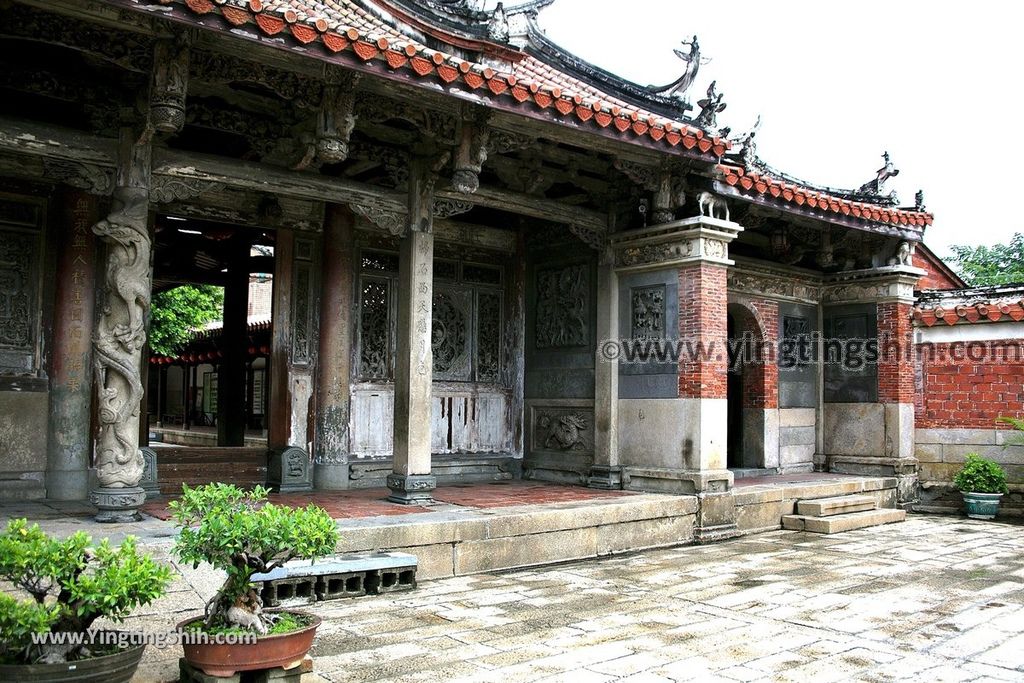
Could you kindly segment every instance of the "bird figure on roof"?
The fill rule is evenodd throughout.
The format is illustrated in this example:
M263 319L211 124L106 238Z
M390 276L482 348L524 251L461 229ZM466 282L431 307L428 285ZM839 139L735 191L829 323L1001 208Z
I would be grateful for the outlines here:
M725 110L727 106L722 100L724 95L716 92L716 85L717 81L712 81L709 86L705 97L696 103L702 109L695 121L696 125L706 130L712 131L717 129L717 114Z
M886 150L883 154L884 165L876 173L876 178L863 185L859 188L858 192L876 195L884 195L886 183L890 178L895 177L899 174L899 170L895 169L894 165L891 161L889 153Z
M503 6L503 2L499 2L492 14L487 27L489 38L499 42L508 42L510 35L510 28L508 19Z
M700 66L709 62L709 59L702 59L700 55L700 47L696 35L689 41L681 41L682 46L687 47L688 51L673 49L674 54L686 64L684 74L670 84L663 86L648 86L649 91L669 97L681 97L689 88L695 80Z

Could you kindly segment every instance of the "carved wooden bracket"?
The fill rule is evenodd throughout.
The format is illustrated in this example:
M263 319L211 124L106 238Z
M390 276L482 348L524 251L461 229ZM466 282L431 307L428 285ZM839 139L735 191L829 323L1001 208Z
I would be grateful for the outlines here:
M488 156L488 143L490 131L487 125L491 115L488 110L480 108L471 108L467 106L463 113L462 124L459 136L459 144L455 155L452 188L464 194L473 194L479 187L479 174Z
M150 122L157 131L164 133L176 133L181 131L185 122L185 111L190 64L191 31L181 31L172 37L158 39L154 44L154 55L150 101Z
M224 188L224 184L202 180L168 176L161 176L157 175L152 178L151 182L150 197L153 202L162 203L191 199L197 197L205 192L214 191Z
M382 206L355 204L349 205L353 212L365 218L378 227L383 229L392 235L403 236L407 227L406 213L392 210Z
M349 139L358 119L354 111L356 100L355 88L361 77L356 73L331 71L324 89L322 104L318 120L317 135L317 158L324 163L337 163L347 160L349 153Z
M95 195L111 195L114 185L114 170L96 165L58 159L44 158L42 162L44 176L50 180L54 180Z

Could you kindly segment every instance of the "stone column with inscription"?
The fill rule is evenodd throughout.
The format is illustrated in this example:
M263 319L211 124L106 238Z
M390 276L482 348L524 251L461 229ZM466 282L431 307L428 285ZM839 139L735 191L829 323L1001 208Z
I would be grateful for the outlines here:
M61 222L64 237L57 268L53 339L53 362L51 380L46 488L47 498L53 500L84 500L89 496L88 471L90 463L91 445L92 348L90 342L94 315L96 258L95 241L91 228L98 218L97 198L82 191L68 191L63 198L63 214Z
M144 469L144 459L139 447L139 427L141 400L144 394L141 378L142 357L146 342L146 324L151 298L151 260L152 246L148 222L149 211L150 147L147 139L129 126L121 130L117 180L109 215L95 224L92 230L107 247L102 306L93 337L93 344L98 423L94 467L99 486L90 492L90 501L100 509L96 519L102 523L138 520L138 507L145 501L145 492L139 485Z
M396 503L413 504L431 501L437 480L431 475L431 433L432 411L431 398L433 361L431 341L432 323L432 272L433 260L432 205L432 183L427 170L417 160L410 174L408 231L401 243L399 273L397 342L395 370L394 437L393 473L387 477L389 500Z
M588 482L591 488L622 489L622 469L619 463L618 444L618 380L619 366L616 358L603 351L603 345L619 339L618 280L614 265L614 254L608 248L601 255L598 266L596 330L597 334L597 356L595 363L594 446L594 460Z
M618 275L648 274L675 285L676 298L665 303L677 309L678 344L672 343L679 355L675 386L661 398L619 400L619 450L625 488L682 494L696 494L699 500L695 537L700 543L736 535L736 523L731 491L732 473L726 469L727 403L726 391L727 353L727 303L726 280L729 243L743 230L737 223L707 216L698 216L612 236Z

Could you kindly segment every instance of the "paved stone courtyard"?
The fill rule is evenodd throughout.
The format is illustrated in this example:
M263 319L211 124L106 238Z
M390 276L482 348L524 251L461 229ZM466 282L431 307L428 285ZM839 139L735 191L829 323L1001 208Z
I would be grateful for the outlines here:
M324 618L315 649L316 671L304 681L351 681L613 681L648 682L693 680L864 681L1024 681L1024 526L913 514L905 523L827 536L778 531L709 546L691 546L591 561L425 582L417 591L331 603L313 610ZM200 604L194 588L207 595L216 577L187 570L187 583L127 625L148 630L166 629ZM137 680L174 680L176 651L149 649Z

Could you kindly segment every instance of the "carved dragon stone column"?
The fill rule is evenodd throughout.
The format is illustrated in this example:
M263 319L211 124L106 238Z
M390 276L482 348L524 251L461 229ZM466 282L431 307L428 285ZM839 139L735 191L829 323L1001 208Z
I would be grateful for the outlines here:
M138 519L138 508L145 500L145 491L138 485L144 471L144 459L139 447L139 422L144 389L141 379L141 367L146 339L146 326L151 294L151 242L148 223L149 201L150 151L148 140L138 141L133 129L125 128L121 134L120 165L110 213L91 228L106 246L106 263L102 305L93 339L95 383L97 389L98 415L94 465L99 487L91 491L90 500L99 510L97 520L103 522L133 521Z

